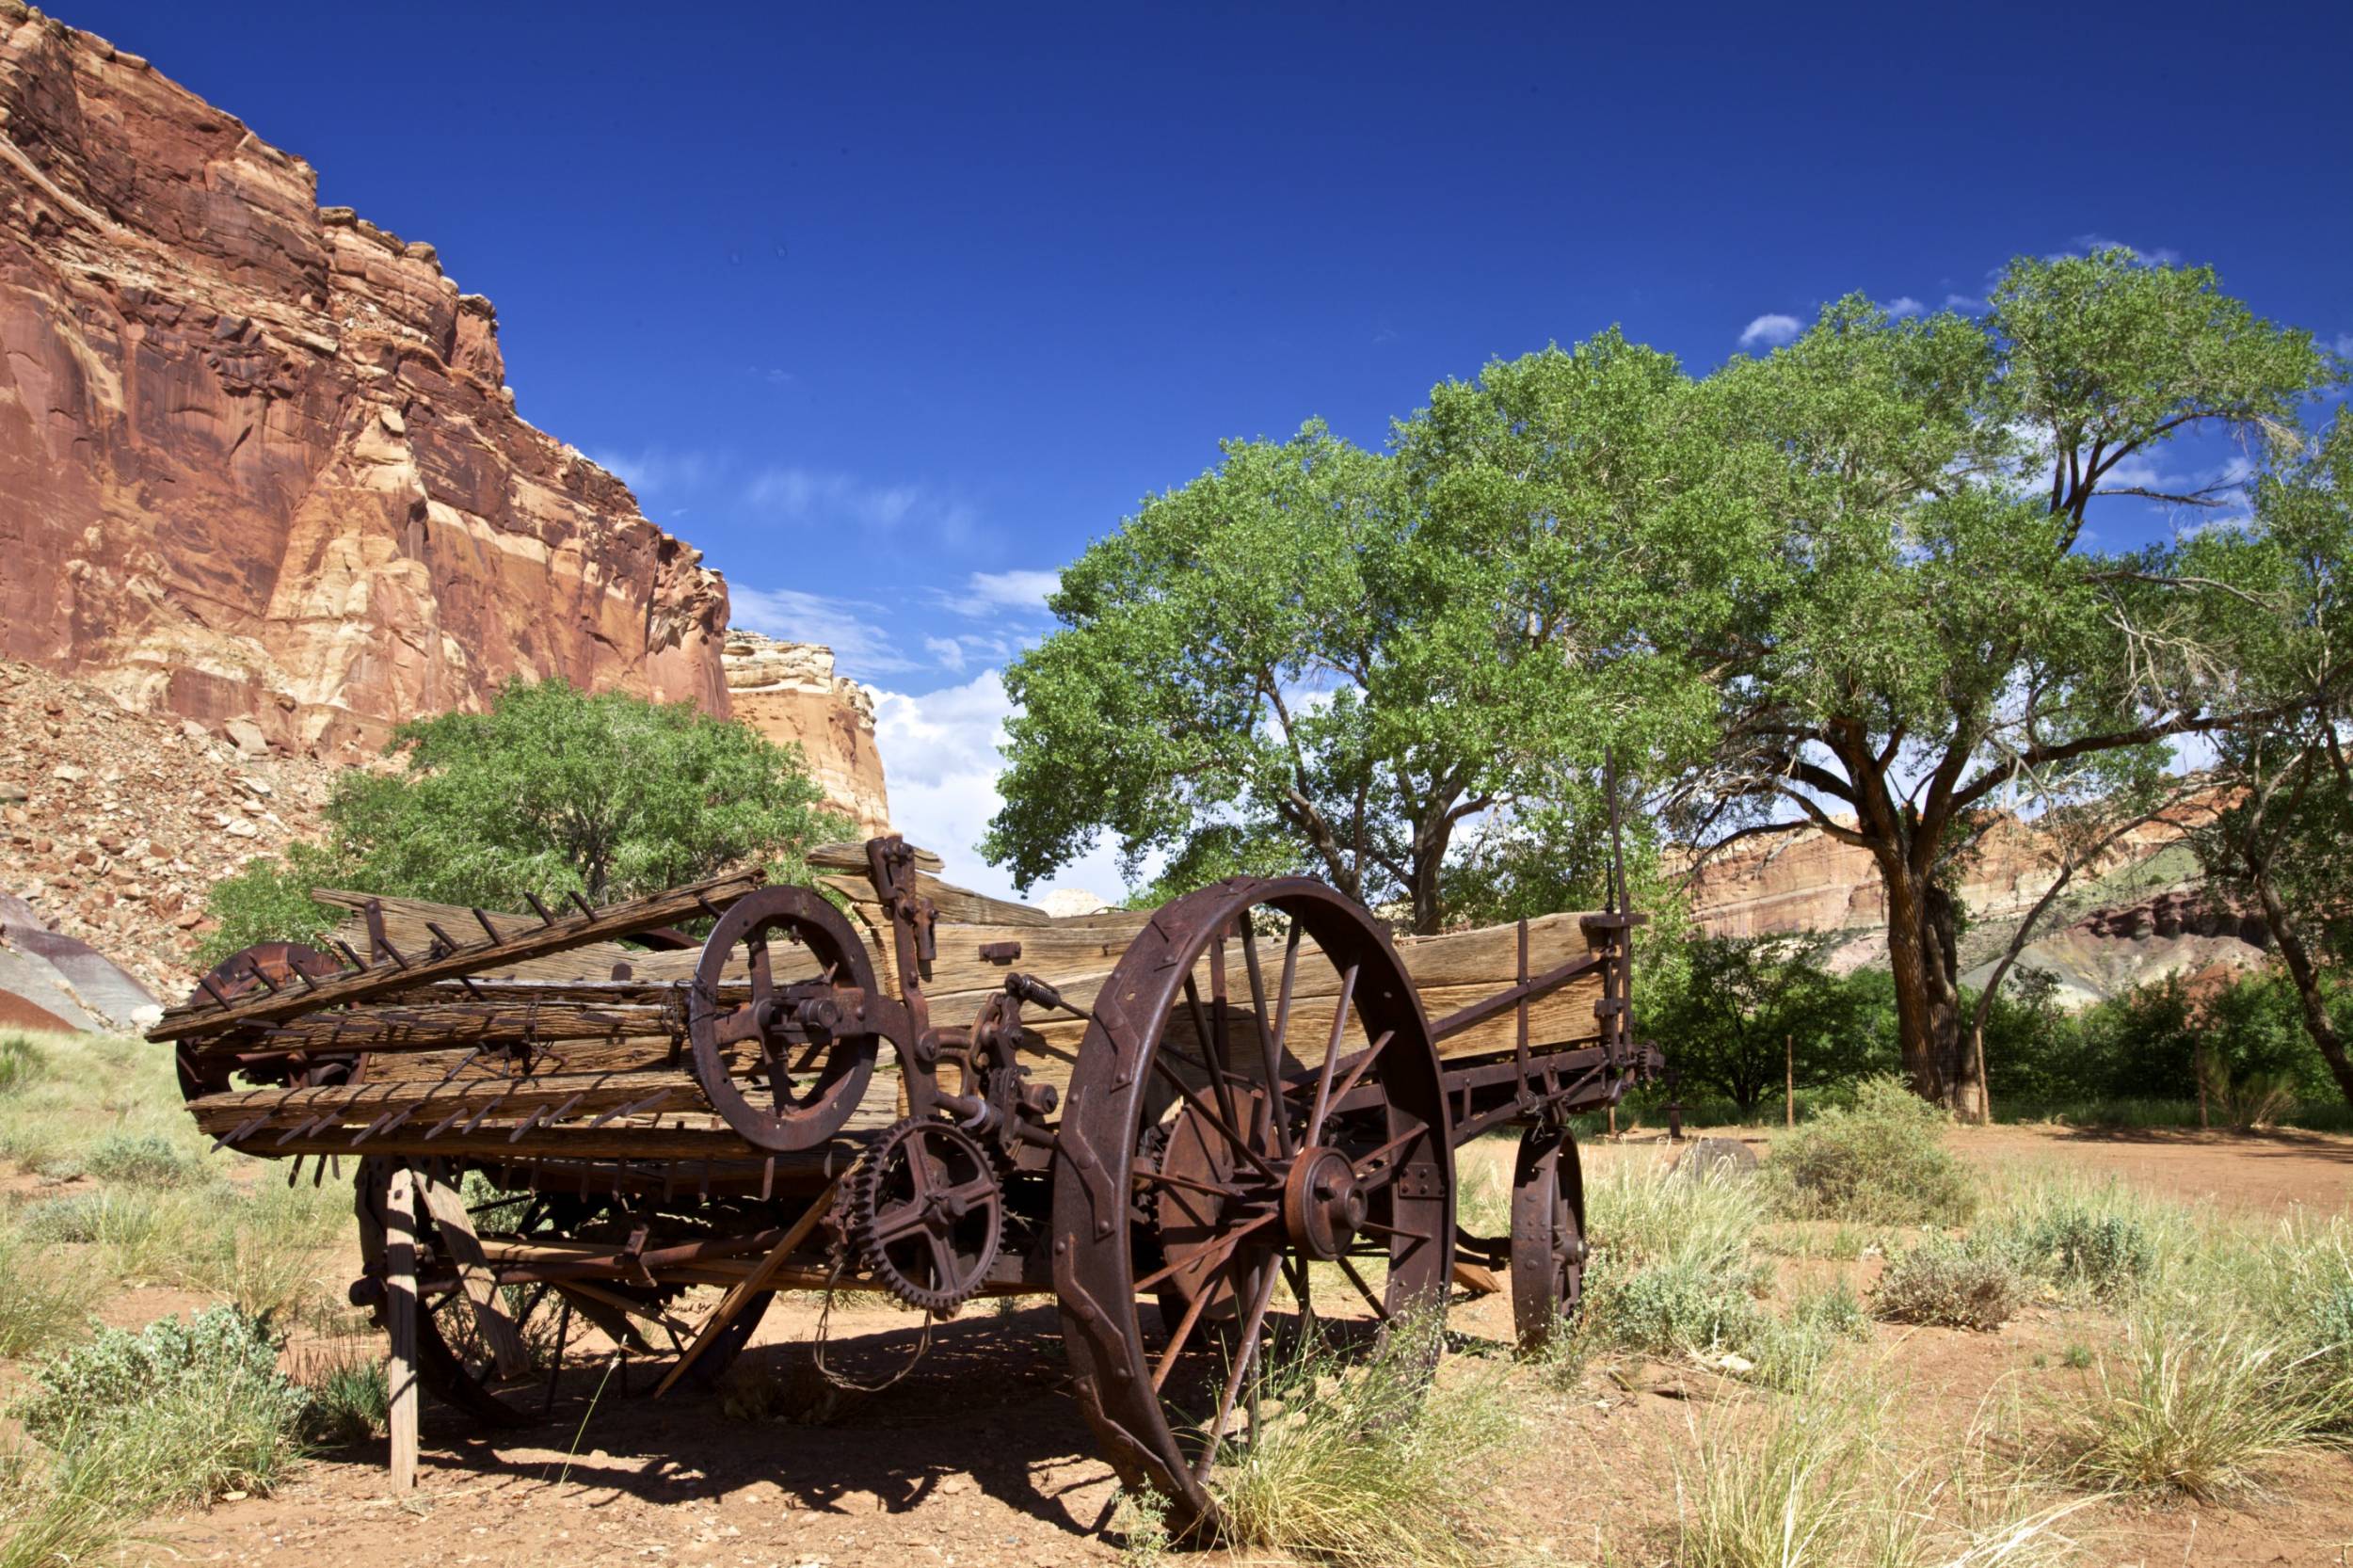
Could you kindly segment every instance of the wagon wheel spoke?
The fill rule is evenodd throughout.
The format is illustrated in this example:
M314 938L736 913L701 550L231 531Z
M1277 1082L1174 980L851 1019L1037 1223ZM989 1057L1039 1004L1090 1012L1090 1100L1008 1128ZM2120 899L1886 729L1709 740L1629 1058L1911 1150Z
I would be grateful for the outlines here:
M1205 1480L1218 1452L1242 1383L1257 1361L1258 1337L1279 1277L1279 1271L1267 1268L1243 1322L1239 1343L1239 1352L1225 1382L1215 1416L1208 1431L1206 1445L1194 1466L1195 1479Z
M1230 1229L1225 1234L1227 1247L1226 1257L1230 1258L1233 1249L1239 1246L1241 1238L1273 1221L1277 1216L1271 1211L1252 1218ZM1137 1280L1135 1288L1138 1291L1148 1289L1169 1279L1196 1259L1187 1259L1166 1265ZM1221 1259L1219 1263L1211 1266L1212 1272L1223 1266L1225 1259Z
M1241 942L1252 1000L1254 1023L1265 1073L1272 1136L1278 1155L1287 1159L1294 1152L1276 1039L1269 1025L1265 986L1252 927L1246 919L1241 924ZM1286 982L1289 978L1287 960Z
M925 1239L934 1271L933 1285L935 1288L946 1288L951 1282L958 1278L959 1271L947 1238L936 1230L926 1230Z
M1156 1052L1152 1060L1152 1066L1166 1079L1193 1112L1198 1114L1225 1140L1232 1148L1269 1178L1279 1181L1282 1176L1232 1125L1204 1101Z
M1426 1126L1417 1123L1406 1130L1355 1161L1353 1167L1361 1190L1369 1192L1377 1191L1393 1181L1401 1167L1387 1158L1430 1130Z
M1313 1146L1321 1138L1332 1100L1332 1088L1341 1043L1345 1037L1360 967L1352 964L1343 972L1340 992L1330 1036L1319 1077L1305 1136L1306 1144Z
M1352 1260L1352 1255L1344 1254L1333 1260L1383 1322L1390 1321L1391 1315L1386 1305L1369 1286Z

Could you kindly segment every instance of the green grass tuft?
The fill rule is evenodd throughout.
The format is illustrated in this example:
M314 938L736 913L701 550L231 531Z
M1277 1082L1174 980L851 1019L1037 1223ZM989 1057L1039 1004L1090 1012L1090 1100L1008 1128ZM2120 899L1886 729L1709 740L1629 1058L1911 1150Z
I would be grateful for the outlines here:
M1872 1296L1872 1311L1880 1320L1894 1322L1983 1330L1993 1329L2009 1320L2027 1299L2026 1282L2001 1254L1934 1233L1918 1245L1892 1256Z
M1976 1211L1979 1194L1966 1169L1943 1142L1950 1118L1891 1078L1862 1081L1851 1108L1831 1110L1780 1137L1768 1166L1778 1187L1779 1207L1790 1217L1897 1224L1962 1223Z

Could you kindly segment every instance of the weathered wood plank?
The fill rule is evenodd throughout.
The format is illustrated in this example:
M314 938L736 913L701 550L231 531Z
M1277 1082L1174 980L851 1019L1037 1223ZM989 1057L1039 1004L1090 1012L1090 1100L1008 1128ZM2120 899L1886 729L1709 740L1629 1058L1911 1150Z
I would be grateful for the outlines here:
M171 1011L148 1035L153 1041L174 1040L239 1025L275 1022L341 1003L356 1002L438 979L470 973L488 960L540 956L701 912L706 906L720 909L761 887L762 875L756 870L600 909L595 914L521 929L495 945L486 942L432 958L415 957L404 968L388 960L362 971L328 977L311 986L293 984L223 1007L207 1000L204 1006L184 1005Z

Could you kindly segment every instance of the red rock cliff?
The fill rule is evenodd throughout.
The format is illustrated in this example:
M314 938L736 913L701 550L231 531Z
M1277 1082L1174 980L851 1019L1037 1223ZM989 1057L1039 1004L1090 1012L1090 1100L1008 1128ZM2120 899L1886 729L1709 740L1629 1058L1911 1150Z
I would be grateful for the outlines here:
M516 415L488 300L458 293L428 244L406 243L340 208L317 208L314 170L104 40L0 0L0 653L99 683L126 705L211 720L244 715L290 749L376 740L403 718L477 703L510 675L551 676L730 711L720 654L728 613L725 584L693 549L648 523L621 482Z

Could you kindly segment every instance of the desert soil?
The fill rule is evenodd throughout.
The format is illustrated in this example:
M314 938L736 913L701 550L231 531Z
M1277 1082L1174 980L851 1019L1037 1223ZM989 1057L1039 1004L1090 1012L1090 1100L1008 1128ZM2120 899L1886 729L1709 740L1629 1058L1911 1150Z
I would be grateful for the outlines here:
M927 1354L882 1391L815 1398L793 1419L737 1420L708 1394L648 1400L655 1368L634 1368L628 1391L610 1385L589 1414L514 1434L483 1434L428 1402L422 1484L406 1499L388 1494L382 1444L313 1464L282 1491L152 1524L145 1550L155 1562L312 1563L815 1565L1115 1562L1118 1543L1105 1532L1116 1489L1066 1391L1055 1312L1045 1303L1000 1313L983 1303L933 1331ZM1550 1412L1492 1498L1499 1561L1665 1563L1673 1558L1677 1465L1689 1466L1691 1433L1736 1387L1700 1367L1653 1364L1615 1375L1595 1369ZM2066 1163L2185 1199L2205 1198L2264 1213L2343 1210L2353 1183L2353 1139L2322 1135L2087 1134L2043 1127L1961 1131L1958 1146L1990 1173L2028 1163ZM2092 1504L2066 1522L2092 1564L2343 1564L2353 1548L2353 1457L2323 1452L2282 1461L2265 1491L2219 1505ZM2043 1307L1991 1334L1879 1326L1871 1348L1908 1381L1906 1423L1925 1440L1967 1430L1991 1390L2032 1400L2083 1375L2061 1368L2066 1347L2115 1333L2110 1319ZM882 1382L904 1366L920 1340L919 1320L888 1307L851 1304L832 1314L830 1360L858 1381ZM806 1294L780 1300L738 1367L803 1384L818 1302ZM1462 1303L1449 1320L1470 1351L1509 1339L1507 1298ZM1636 1139L1587 1152L1589 1160L1658 1159L1657 1144ZM109 1319L149 1317L160 1303L138 1302Z

